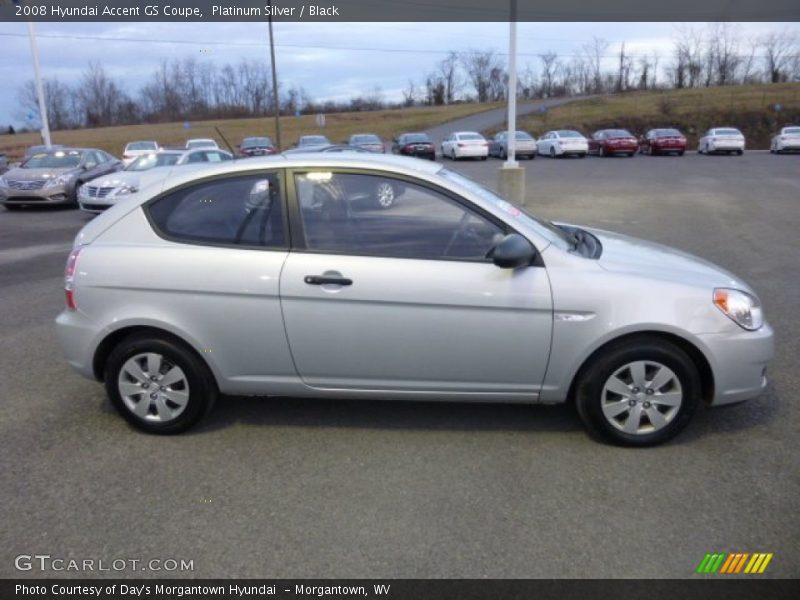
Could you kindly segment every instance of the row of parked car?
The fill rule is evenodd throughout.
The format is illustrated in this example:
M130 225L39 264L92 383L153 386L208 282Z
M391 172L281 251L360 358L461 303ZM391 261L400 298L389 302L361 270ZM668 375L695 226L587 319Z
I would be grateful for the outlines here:
M220 162L235 159L234 154L220 148L215 140L208 138L189 139L184 146L173 148L163 147L156 141L134 141L125 145L121 160L102 150L90 148L66 148L62 146L35 146L29 149L21 165L0 176L0 201L9 210L36 204L76 204L88 212L102 212L120 197L138 191L142 172L158 167ZM554 157L593 154L601 156L646 154L651 155L672 154L683 155L687 148L687 139L679 130L672 128L655 128L638 138L625 129L602 129L587 138L577 131L565 129L549 131L537 139L525 131L516 131L515 155L532 159L539 155ZM436 146L426 133L407 132L399 135L388 145L377 135L368 133L354 134L345 143L335 144L323 135L302 135L295 146L283 154L318 152L345 152L390 153L432 160L436 159ZM504 159L508 156L508 133L502 130L488 140L478 132L461 131L450 134L440 145L441 156L454 160L469 158L485 159L492 156ZM744 135L736 127L711 128L698 141L698 152L702 154L721 153L743 154L746 144ZM235 151L239 158L277 154L279 150L268 136L244 138ZM800 151L800 126L786 126L772 138L770 148L773 153Z

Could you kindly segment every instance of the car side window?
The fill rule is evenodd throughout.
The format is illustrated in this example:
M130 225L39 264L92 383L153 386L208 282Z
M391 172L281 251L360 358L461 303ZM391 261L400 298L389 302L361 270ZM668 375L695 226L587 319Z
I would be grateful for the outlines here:
M506 234L503 228L444 194L421 185L383 176L348 173L314 172L295 175L295 183L307 249L312 251L385 257L442 260L453 259L485 261L488 251Z
M208 160L205 152L195 152L190 154L187 160L187 163L196 163L207 162Z
M286 237L284 227L280 177L274 173L240 176L213 180L187 187L168 194L148 205L146 209L152 221L163 236L177 241L281 248L286 246Z

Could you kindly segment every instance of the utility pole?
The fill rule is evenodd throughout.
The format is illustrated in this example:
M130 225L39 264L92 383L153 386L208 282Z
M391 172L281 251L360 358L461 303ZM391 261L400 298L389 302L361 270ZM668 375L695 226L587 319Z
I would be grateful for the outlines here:
M524 205L526 197L525 190L525 169L519 166L515 156L516 136L516 110L517 88L516 58L517 48L517 0L510 0L509 42L508 91L508 106L506 144L506 151L507 159L500 168L498 176L498 190L501 196L518 205Z
M35 83L37 93L40 117L42 126L41 133L44 143L48 149L51 147L51 138L42 81L40 72L38 48L34 26L32 20L27 22L30 43L33 60Z
M273 105L275 116L275 120L276 140L279 152L282 148L280 121L280 105L278 83L276 71L276 67L274 43L272 19L271 12L271 4L272 0L268 0L269 13L268 18L268 24L271 62L273 97Z

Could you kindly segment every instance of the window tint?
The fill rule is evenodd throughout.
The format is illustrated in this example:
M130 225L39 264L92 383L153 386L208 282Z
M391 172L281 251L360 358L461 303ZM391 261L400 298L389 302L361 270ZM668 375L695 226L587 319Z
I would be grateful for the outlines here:
M486 260L486 254L505 233L500 227L444 195L422 186L394 179L374 175L316 172L296 176L296 185L307 249L315 251L402 258Z
M207 162L208 160L205 152L195 152L190 154L187 161L189 163L196 163Z
M279 177L275 174L232 177L206 182L176 191L161 198L146 209L160 231L168 237L186 241L218 243L234 245L251 245L271 247L285 247L285 242Z

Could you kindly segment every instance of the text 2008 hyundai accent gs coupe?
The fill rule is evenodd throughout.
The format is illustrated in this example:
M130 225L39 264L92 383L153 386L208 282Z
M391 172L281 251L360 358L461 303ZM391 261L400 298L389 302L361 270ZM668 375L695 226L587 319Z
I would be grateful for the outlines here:
M773 334L754 291L739 278L707 262L666 247L599 230L554 224L534 218L463 176L434 163L393 156L296 154L200 168L183 167L127 198L87 225L79 235L66 267L66 308L57 319L59 342L69 362L84 375L102 380L114 405L128 421L147 431L167 434L184 430L206 415L218 394L539 403L573 401L591 433L621 445L650 445L670 439L687 424L701 401L717 406L758 396L766 387L766 367L773 354ZM391 208L383 209L369 194L385 181L402 191Z

